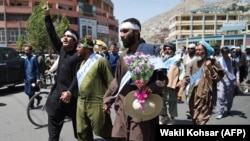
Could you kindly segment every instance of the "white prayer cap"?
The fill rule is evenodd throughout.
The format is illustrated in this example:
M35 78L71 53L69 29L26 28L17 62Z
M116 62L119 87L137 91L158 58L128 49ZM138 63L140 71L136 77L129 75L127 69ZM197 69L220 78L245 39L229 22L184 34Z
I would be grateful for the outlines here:
M196 45L192 43L188 45L188 48L195 48L196 46Z
M241 49L240 46L236 46L236 49Z

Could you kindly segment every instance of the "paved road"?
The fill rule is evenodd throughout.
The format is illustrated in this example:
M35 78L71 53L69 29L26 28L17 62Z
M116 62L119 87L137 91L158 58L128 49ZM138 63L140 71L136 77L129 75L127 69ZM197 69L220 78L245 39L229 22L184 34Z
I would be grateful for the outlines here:
M0 88L0 127L1 125L0 132L0 140L3 141L44 141L48 141L48 136L47 127L39 128L31 124L28 119L26 113L26 107L28 102L28 98L23 92L23 86L21 85L14 88L9 89L5 88ZM244 96L236 96L235 98L231 116L228 116L220 120L215 120L215 113L207 124L221 124L225 125L232 124L236 125L239 124L250 124L250 95L246 95ZM73 133L72 128L71 121L66 121L62 130L61 134L60 141L74 141ZM178 103L178 111L179 115L176 120L176 124L183 124L190 125L191 121L185 117L185 112L187 109L187 105L184 103ZM103 141L100 137L95 136L95 141ZM114 118L114 112L112 112L112 118Z

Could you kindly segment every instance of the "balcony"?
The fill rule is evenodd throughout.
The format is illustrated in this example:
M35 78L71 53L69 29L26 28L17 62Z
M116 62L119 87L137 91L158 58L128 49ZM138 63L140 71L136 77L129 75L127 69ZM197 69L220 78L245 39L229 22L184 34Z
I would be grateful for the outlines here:
M8 7L10 6L6 6L6 13L15 13L24 14L28 14L32 13L32 8L30 7L26 7L12 6Z

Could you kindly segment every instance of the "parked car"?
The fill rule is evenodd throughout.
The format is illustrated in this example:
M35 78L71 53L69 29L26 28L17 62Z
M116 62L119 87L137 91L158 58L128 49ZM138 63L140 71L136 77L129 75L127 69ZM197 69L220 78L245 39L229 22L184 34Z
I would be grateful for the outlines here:
M6 86L8 87L12 87L16 85L24 83L24 59L20 57L18 53L15 49L7 47L0 47L0 87Z

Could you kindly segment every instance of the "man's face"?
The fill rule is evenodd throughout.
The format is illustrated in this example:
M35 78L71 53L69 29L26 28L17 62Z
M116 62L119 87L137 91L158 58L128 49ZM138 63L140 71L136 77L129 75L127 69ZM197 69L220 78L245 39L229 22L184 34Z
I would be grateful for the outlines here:
M241 49L237 48L236 49L236 56L239 56L241 52Z
M27 56L32 54L32 52L29 47L25 47L24 50L24 51Z
M81 45L83 44L78 44L77 48L76 48L78 56L80 57L84 57L83 58L86 56L85 53L86 55L85 50L86 48Z
M196 48L196 56L203 58L206 56L206 51L204 47L203 48L202 44L199 44Z
M194 55L196 50L194 49L196 48L188 48L188 54L190 55Z
M236 56L236 50L234 48L231 52L231 57L235 58Z
M183 47L181 48L182 52L185 52L187 50L185 49L187 48Z
M225 52L223 54L222 52L222 56L224 59L228 59L229 57L229 53Z
M164 54L169 55L170 55L174 54L173 50L169 47L164 47Z
M65 35L61 38L62 44L63 42L63 47L69 49L73 49L74 47L75 41L73 37L69 35Z
M113 53L117 53L118 51L117 47L115 45L111 45L109 49L110 52Z
M121 29L120 32L120 36L123 43L123 46L126 48L130 48L134 43L135 45L135 35L133 30L131 29Z

